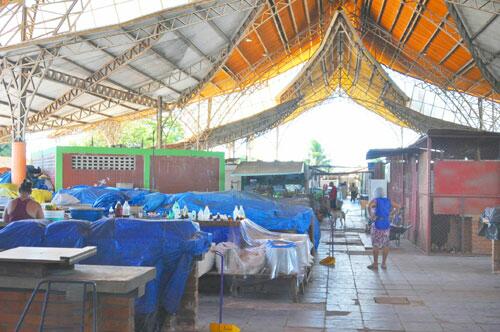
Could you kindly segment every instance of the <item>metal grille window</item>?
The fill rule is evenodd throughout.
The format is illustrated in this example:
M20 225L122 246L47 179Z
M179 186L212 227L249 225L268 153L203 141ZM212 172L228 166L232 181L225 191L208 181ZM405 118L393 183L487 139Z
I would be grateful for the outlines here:
M135 170L135 156L115 156L93 155L73 155L72 158L72 169L83 170Z

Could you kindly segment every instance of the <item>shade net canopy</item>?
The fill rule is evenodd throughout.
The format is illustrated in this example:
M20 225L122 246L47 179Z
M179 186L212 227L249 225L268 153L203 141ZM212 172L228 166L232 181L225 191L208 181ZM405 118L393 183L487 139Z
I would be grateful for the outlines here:
M436 86L446 91L455 91L496 103L500 100L499 77L499 6L497 1L423 0L409 2L397 0L354 0L350 1L304 0L223 0L193 1L188 4L159 11L121 23L92 29L79 30L78 20L95 2L90 0L90 7L83 6L81 1L62 0L40 2L23 8L23 2L10 1L0 7L0 53L1 70L0 109L0 132L2 137L23 137L25 132L34 132L71 126L88 126L108 119L149 116L158 108L164 111L179 109L197 100L233 93L267 80L301 63L321 58L327 69L329 83L312 98L302 101L303 110L329 97L332 87L340 87L357 102L394 123L409 126L383 103L384 98L403 106L409 106L403 95L378 64ZM43 9L56 3L65 4L61 15L48 18ZM24 10L29 18L24 31L12 23ZM325 58L317 52L338 54L341 47L351 48L344 58ZM347 33L341 39L338 32L332 31L332 26ZM310 78L325 80L324 74ZM291 117L301 114L300 107ZM44 19L45 30L39 26ZM337 41L328 47L332 39Z

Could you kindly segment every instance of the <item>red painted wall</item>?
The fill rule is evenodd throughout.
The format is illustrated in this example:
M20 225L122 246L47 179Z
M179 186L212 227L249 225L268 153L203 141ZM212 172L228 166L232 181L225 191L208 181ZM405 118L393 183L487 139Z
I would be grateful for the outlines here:
M150 187L165 193L174 193L190 191L219 191L219 158L213 158L191 157L169 156L151 156L151 162Z
M144 162L142 156L136 156L135 166L135 170L88 170L72 169L72 156L77 154L69 154L65 153L63 156L63 187L65 188L77 185L95 185L100 183L100 181L105 180L107 186L115 186L117 182L133 183L134 187L142 188L144 185ZM91 154L96 155L108 156L109 155L97 154Z
M500 161L472 161L442 160L436 162L434 168L434 179L433 210L435 214L470 215L476 215L481 213L485 208L500 205Z

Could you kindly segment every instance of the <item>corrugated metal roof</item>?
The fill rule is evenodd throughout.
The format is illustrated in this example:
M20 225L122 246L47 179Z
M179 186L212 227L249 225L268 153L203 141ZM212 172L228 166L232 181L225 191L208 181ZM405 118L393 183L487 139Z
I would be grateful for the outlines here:
M242 33L247 29L262 4L262 0L210 0L161 11L120 24L77 32L65 33L47 38L30 40L17 44L0 47L0 58L2 66L2 78L8 82L14 74L4 68L4 64L28 69L37 68L33 73L36 81L43 77L31 104L31 114L27 131L37 131L75 123L85 124L107 118L106 114L97 111L99 104L112 99L120 110L115 113L132 112L157 106L157 96L162 96L165 110L171 103L177 103L184 95L191 99L190 94L205 85L223 62L234 41L243 37ZM8 95L13 93L0 89L0 115L10 116ZM64 116L67 122L51 123ZM79 112L83 109L88 110L84 117ZM59 102L58 106L47 110L55 102ZM0 123L9 126L4 117ZM73 88L76 93L66 96ZM38 61L43 54L43 61Z
M404 74L432 83L441 88L458 91L498 102L500 98L498 83L500 73L498 1L483 1L428 0L414 1L389 0L351 1L304 0L278 1L274 0L208 0L192 2L188 5L161 11L123 23L89 30L59 34L55 31L55 36L35 38L22 43L8 43L0 49L0 58L14 62L21 57L34 59L44 49L58 54L41 66L50 67L31 106L31 118L35 118L36 126L29 120L28 132L74 125L86 125L104 120L116 114L149 114L158 96L171 105L191 101L198 97L205 98L237 91L274 76L310 58L321 43L331 21L338 9L342 8L370 54L376 61ZM127 62L88 89L40 119L34 115L46 110L54 100L61 99L68 90L79 85L66 78L61 80L61 74L68 74L83 81L139 42L146 40L163 21L165 29L149 49ZM5 133L11 125L7 94L0 91L0 125ZM394 122L394 116L380 105L376 112ZM373 98L355 98L353 91L350 96L374 109ZM114 89L123 96L101 92L108 88ZM130 95L150 98L147 102ZM4 78L9 75L6 70L1 70ZM36 2L41 6L49 5L44 2Z
M278 161L272 162L256 161L254 162L242 162L237 166L235 170L232 174L232 176L255 176L278 175L282 175L303 174L305 167L303 162L282 162Z

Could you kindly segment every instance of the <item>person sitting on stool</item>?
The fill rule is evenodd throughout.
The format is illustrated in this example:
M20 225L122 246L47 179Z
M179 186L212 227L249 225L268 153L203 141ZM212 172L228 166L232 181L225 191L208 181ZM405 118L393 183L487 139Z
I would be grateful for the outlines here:
M29 219L44 219L44 214L40 204L35 201L30 197L32 190L32 184L29 180L25 179L19 188L19 197L9 202L7 206L4 211L3 217L3 221L7 224L15 221Z

